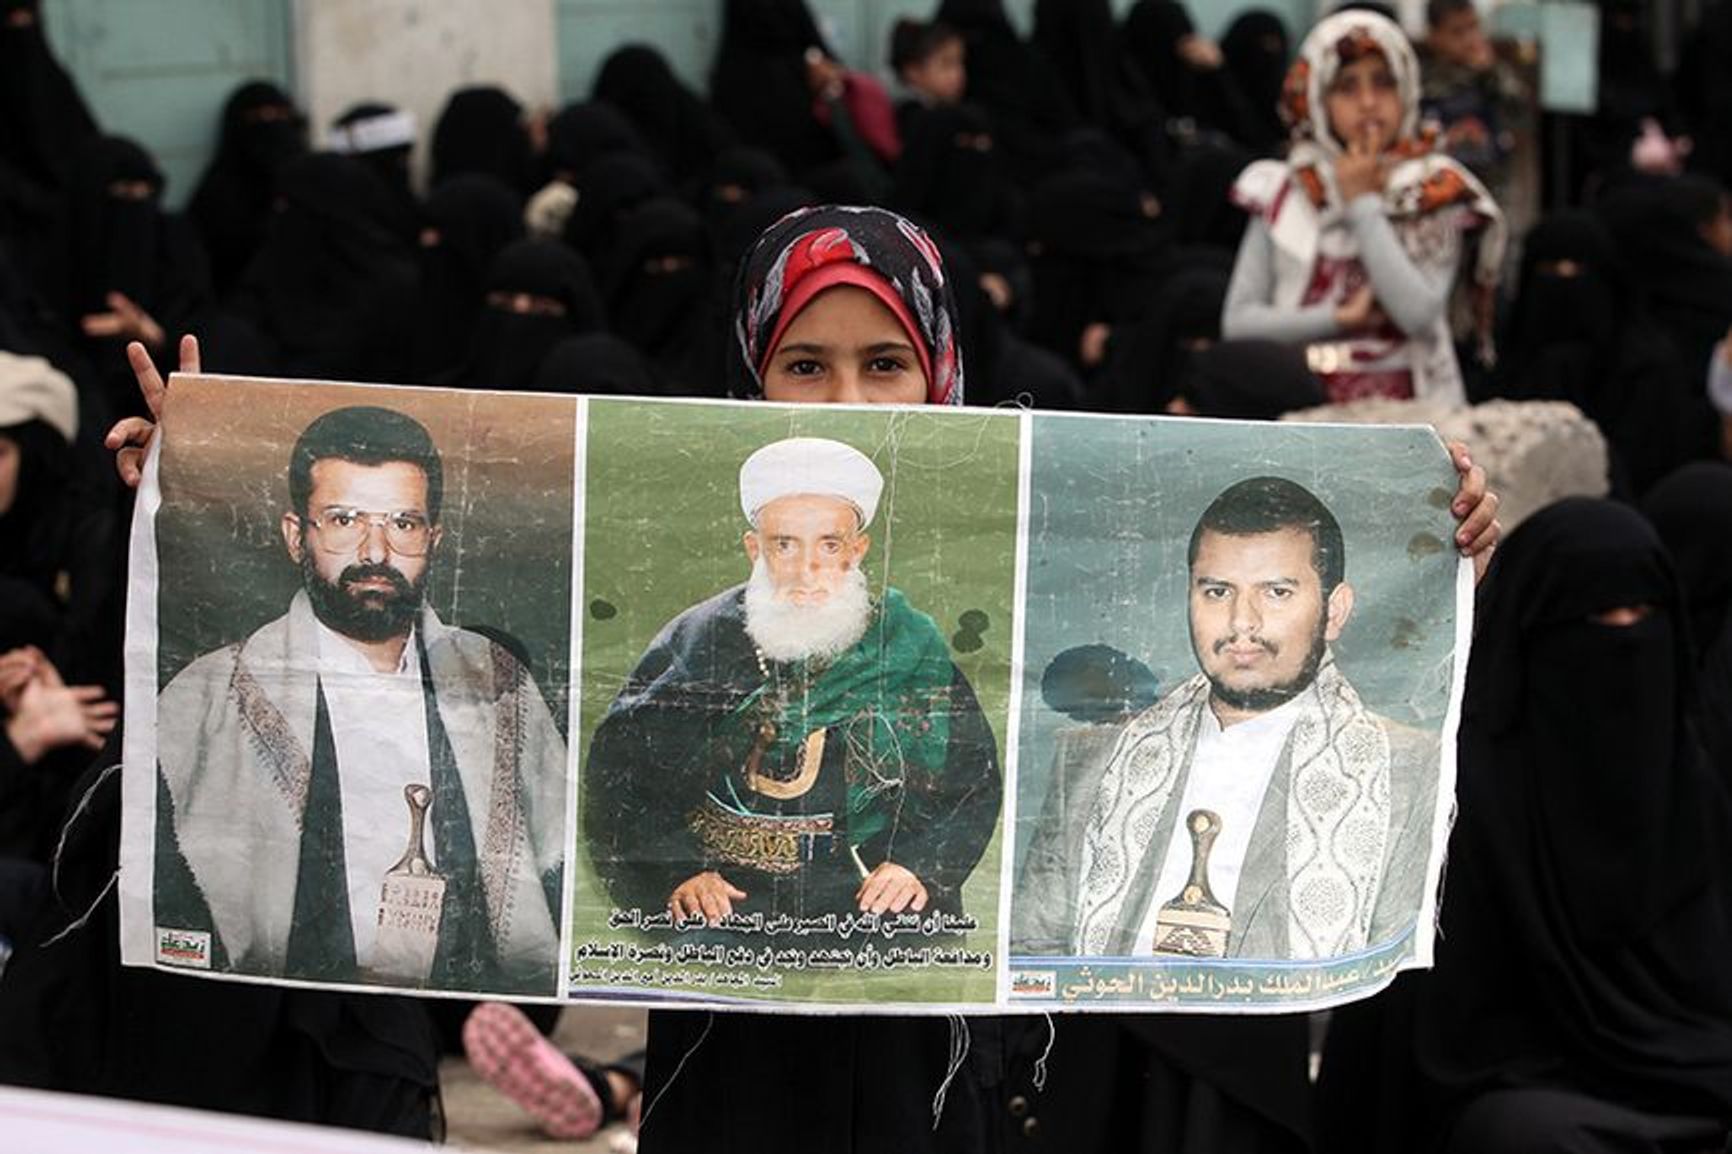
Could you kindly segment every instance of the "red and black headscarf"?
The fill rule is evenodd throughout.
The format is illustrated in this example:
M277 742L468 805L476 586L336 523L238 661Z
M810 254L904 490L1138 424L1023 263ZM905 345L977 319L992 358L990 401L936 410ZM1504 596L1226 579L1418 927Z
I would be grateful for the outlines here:
M896 213L873 207L827 206L797 210L766 230L741 266L733 297L738 356L730 359L729 384L731 395L757 397L763 393L762 372L783 334L802 309L825 290L848 284L869 291L898 317L915 346L928 382L927 403L960 405L963 401L964 375L958 336L957 308L938 248L922 230Z

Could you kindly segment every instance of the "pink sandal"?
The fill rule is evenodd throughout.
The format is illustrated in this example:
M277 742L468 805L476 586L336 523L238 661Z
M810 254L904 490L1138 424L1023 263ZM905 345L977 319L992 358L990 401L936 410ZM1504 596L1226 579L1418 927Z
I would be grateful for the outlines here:
M587 1077L536 1029L526 1016L510 1004L484 1003L471 1012L461 1031L467 1059L482 1078L534 1117L546 1135L562 1139L581 1139L596 1133L604 1117L604 1105Z

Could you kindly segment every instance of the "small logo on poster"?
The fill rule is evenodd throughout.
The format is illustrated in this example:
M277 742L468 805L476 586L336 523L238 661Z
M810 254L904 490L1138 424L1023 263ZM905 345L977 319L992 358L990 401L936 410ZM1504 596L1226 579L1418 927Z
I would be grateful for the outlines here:
M1038 971L1013 971L1011 978L1011 996L1016 997L1032 997L1049 998L1056 995L1056 971L1048 970Z
M156 961L161 964L208 970L211 966L211 936L210 932L181 930L157 927Z

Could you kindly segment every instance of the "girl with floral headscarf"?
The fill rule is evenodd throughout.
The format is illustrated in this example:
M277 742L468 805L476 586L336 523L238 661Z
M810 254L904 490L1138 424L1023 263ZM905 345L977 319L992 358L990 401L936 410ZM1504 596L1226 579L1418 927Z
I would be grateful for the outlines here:
M1411 46L1397 25L1374 13L1352 9L1319 21L1305 40L1284 84L1281 111L1294 139L1286 161L1256 161L1241 174L1231 194L1253 216L1239 251L1222 321L1223 337L1273 339L1307 346L1309 361L1334 402L1371 396L1466 401L1448 321L1448 303L1467 238L1479 234L1472 278L1484 301L1493 290L1504 247L1503 217L1488 192L1467 170L1434 148L1432 137L1419 129L1419 68Z

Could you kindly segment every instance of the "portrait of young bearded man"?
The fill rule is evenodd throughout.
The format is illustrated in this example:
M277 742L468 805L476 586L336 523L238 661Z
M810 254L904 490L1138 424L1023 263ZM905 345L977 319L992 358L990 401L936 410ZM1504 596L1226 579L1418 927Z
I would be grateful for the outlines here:
M1397 937L1417 916L1428 862L1439 748L1435 736L1372 713L1336 662L1330 645L1341 637L1354 608L1341 526L1317 497L1289 479L1260 477L1239 482L1218 495L1198 520L1189 544L1188 613L1192 651L1201 670L1126 723L1073 812L1043 825L1029 851L1018 892L1012 949L1029 955L1144 956L1159 954L1277 960L1331 958Z

